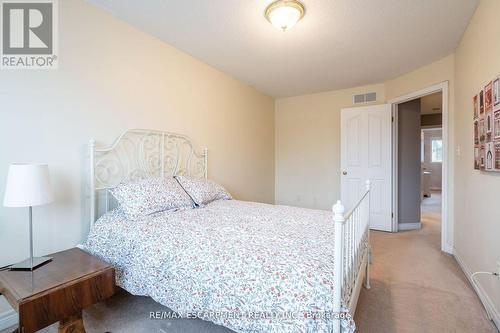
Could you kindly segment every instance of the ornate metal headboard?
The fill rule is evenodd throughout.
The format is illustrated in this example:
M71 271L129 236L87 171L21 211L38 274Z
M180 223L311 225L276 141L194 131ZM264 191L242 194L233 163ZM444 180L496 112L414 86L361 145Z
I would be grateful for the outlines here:
M132 129L121 134L109 148L97 149L93 139L89 141L90 157L90 225L92 226L96 219L116 204L108 193L108 190L123 182L163 176L186 175L198 177L207 177L207 171L208 153L206 147L202 154L196 151L191 140L187 136L161 131L154 130Z

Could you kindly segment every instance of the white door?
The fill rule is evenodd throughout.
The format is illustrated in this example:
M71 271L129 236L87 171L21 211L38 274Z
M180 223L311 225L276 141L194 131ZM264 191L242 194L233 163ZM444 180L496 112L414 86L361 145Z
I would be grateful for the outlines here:
M371 182L370 203L370 228L385 231L392 231L392 151L392 128L391 123L392 113L390 104L341 109L341 199L347 211L354 205L365 189L365 183L368 178Z

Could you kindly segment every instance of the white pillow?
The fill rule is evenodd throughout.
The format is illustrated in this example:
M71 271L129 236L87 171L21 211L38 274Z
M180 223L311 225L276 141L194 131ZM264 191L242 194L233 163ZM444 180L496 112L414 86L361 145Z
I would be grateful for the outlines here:
M194 207L194 203L191 199L179 184L173 177L168 177L164 178L152 178L130 183L122 183L110 191L112 195L116 198L128 219L135 220L144 216L167 210L176 209L187 207Z
M218 200L228 200L232 199L231 195L220 185L213 181L202 178L198 178L185 176L178 176L174 177L179 181L179 183L183 188L189 195L196 205L201 206L205 205L213 201Z

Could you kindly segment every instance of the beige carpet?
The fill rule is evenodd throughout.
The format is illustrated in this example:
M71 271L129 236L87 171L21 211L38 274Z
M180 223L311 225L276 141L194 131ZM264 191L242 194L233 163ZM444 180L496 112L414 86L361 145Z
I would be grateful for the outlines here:
M373 265L371 265L371 290L362 290L355 316L355 320L360 333L422 332L497 332L493 323L487 319L486 313L479 300L454 258L440 251L441 234L440 213L440 193L433 193L430 198L424 200L422 207L422 229L397 233L371 232L371 239L374 257Z
M371 233L374 257L372 268L371 290L362 290L355 318L359 332L364 333L420 332L444 333L451 332L497 332L492 323L486 319L486 314L477 297L453 257L443 254L440 250L440 231L439 196L435 195L424 202L423 229L416 231L409 231L396 234L377 232ZM127 333L150 332L167 333L232 332L228 329L202 320L152 320L148 317L150 311L168 311L168 309L156 303L147 297L137 297L121 291L108 301L94 306L83 312L87 333L97 332ZM41 332L57 332L57 326L53 325Z

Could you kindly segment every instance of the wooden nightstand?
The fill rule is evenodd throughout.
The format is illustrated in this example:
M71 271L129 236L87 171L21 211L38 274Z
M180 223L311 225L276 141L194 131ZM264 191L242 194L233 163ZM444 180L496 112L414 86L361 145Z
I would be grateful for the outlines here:
M77 248L51 254L53 260L33 271L33 289L31 271L0 271L0 291L19 315L19 333L30 333L35 332L56 322L60 321L59 332L85 332L82 319L82 310L113 295L115 291L115 273L113 267L102 261Z

